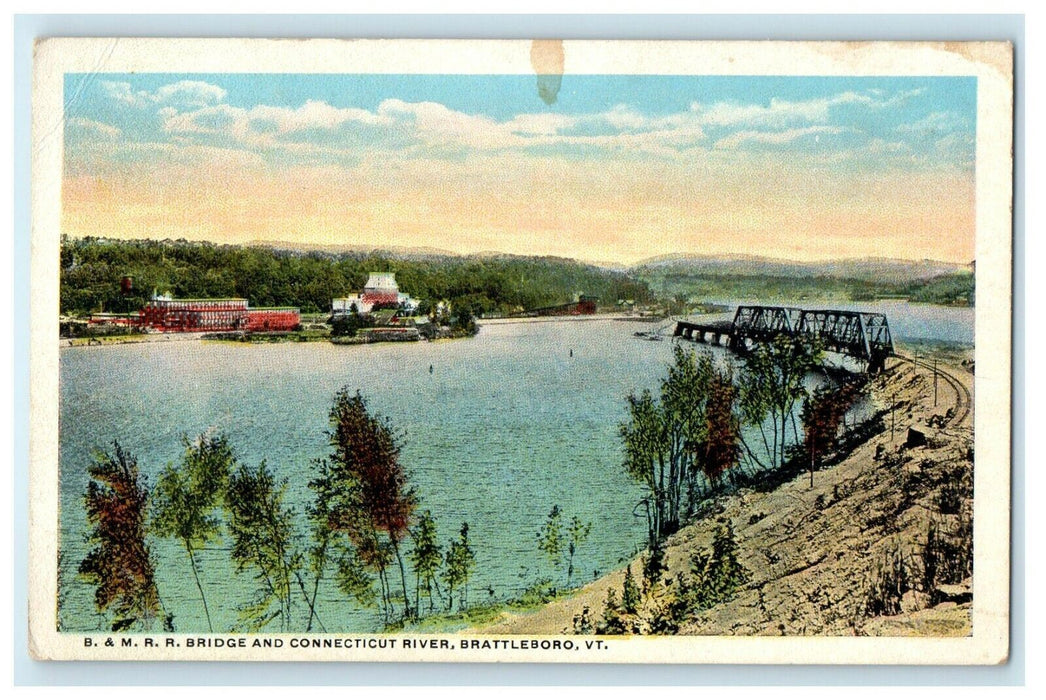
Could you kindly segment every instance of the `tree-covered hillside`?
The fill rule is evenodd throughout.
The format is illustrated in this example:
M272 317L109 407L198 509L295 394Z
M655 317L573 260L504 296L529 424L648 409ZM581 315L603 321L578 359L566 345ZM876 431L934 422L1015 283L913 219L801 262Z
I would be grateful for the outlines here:
M825 274L798 276L727 274L667 270L645 267L631 270L636 277L647 283L654 292L663 296L698 301L729 299L757 299L767 303L778 301L820 303L839 301L861 302L884 298L905 298L915 302L957 306L973 306L975 302L975 275L971 272L958 272L938 275L930 278L904 281L875 280L833 276Z
M474 314L497 312L506 313L572 301L580 293L599 297L602 304L613 304L619 299L652 300L648 285L623 274L561 258L500 256L477 257L397 255L386 253L347 253L307 252L180 241L81 239L63 238L61 249L61 313L77 315L96 311L127 312L139 309L155 291L183 298L239 297L248 299L252 306L297 306L305 313L327 312L332 298L350 295L361 289L371 271L394 271L401 291L421 300L447 299ZM124 297L119 285L123 276L133 277L133 291Z

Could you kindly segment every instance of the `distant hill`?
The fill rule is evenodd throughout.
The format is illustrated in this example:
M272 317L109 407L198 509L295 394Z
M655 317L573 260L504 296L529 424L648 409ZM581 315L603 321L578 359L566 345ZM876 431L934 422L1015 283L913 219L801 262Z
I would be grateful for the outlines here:
M653 257L630 266L607 261L592 261L540 255L528 256L491 251L463 254L427 246L392 246L308 243L266 240L251 241L247 246L294 253L325 253L335 256L377 256L406 260L458 259L493 260L543 259L575 263L620 272L644 274L656 273L724 276L793 277L825 277L899 284L928 280L940 276L972 272L972 265L932 260L909 260L871 257L809 262L750 255L725 254L721 255L675 254Z
M882 258L868 258L810 262L803 262L742 255L708 256L677 255L655 258L629 268L627 272L664 297L687 302L732 299L757 299L769 302L808 303L828 303L832 301L868 301L885 298L903 298L918 302L960 306L973 306L975 298L974 266L930 260L902 260Z
M807 262L746 255L691 255L681 254L651 258L630 267L629 271L645 276L650 275L738 276L803 278L823 277L895 284L905 284L928 280L947 275L969 274L973 272L972 264L961 264L930 260L907 260L883 258L859 258L828 261Z
M593 261L547 255L531 255L513 254L490 250L464 254L427 246L387 246L340 244L318 244L282 241L257 240L249 242L245 246L290 253L324 253L334 256L352 255L357 256L380 256L393 259L408 260L441 260L454 259L477 260L541 260L566 262L621 273L627 273L629 265L607 261Z
M447 250L424 246L407 247L366 245L334 244L316 244L312 243L262 240L256 240L245 244L246 247L264 248L276 251L306 253L313 252L328 253L332 255L343 255L347 254L364 255L380 254L385 256L406 259L418 258L422 259L435 258L463 257Z

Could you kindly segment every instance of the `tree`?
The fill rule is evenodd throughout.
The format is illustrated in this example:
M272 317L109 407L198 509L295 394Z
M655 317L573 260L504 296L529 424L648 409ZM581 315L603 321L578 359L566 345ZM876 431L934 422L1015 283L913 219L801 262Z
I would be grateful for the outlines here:
M579 517L574 516L567 530L568 548L568 565L567 586L569 589L574 569L574 559L576 551L581 544L588 538L591 530L591 523L583 523Z
M370 607L376 600L368 570L376 573L380 583L382 610L385 622L389 623L390 590L387 584L386 571L391 562L390 549L380 541L378 534L363 512L357 486L350 482L338 481L333 465L328 459L316 460L320 475L308 484L315 493L315 499L309 510L314 543L309 552L309 567L313 576L313 601L317 600L319 586L329 562L334 566L336 584L341 591L364 607Z
M626 568L626 572L623 586L622 607L625 612L629 614L637 614L641 599L641 593L639 588L632 573L631 564Z
M699 447L705 437L708 388L714 373L714 361L709 353L696 354L676 344L673 348L674 360L661 384L661 404L666 458L668 465L666 526L669 534L678 529L682 515L682 498L684 485L686 489L689 516L697 499L698 478L702 472L695 466Z
M664 426L660 409L649 390L645 390L638 396L633 394L628 396L630 421L621 425L620 432L624 444L626 473L646 489L647 495L640 503L645 509L648 528L648 544L652 549L665 535L665 521L668 489L665 482Z
M294 512L282 504L288 483L285 479L278 483L264 461L256 469L244 464L230 477L225 501L230 514L229 530L232 540L231 554L238 573L253 568L258 586L255 599L241 609L240 622L246 631L256 633L278 617L281 631L287 631L291 623L292 591L297 583L308 605L313 608L300 577L304 557L294 547Z
M475 335L477 331L476 314L472 309L466 308L463 305L459 304L455 315L452 320L452 327L457 330L467 335Z
M460 588L462 592L459 604L459 609L467 608L468 582L475 565L475 555L469 541L469 527L467 522L463 522L458 539L451 542L448 548L445 560L445 571L444 578L448 587L448 610L453 604L453 595L455 588Z
M94 601L99 612L111 614L111 629L116 632L137 628L149 631L158 620L166 631L173 631L172 618L164 613L155 581L155 572L150 549L146 542L147 505L149 494L144 478L140 476L136 459L115 441L113 453L97 452L88 470L90 478L84 498L88 523L93 526L87 540L94 545L79 566L78 574L96 586Z
M558 505L554 505L547 517L546 521L537 534L537 544L539 549L551 563L553 570L558 569L561 562L564 547L563 542L562 511Z
M309 487L314 491L315 497L313 503L307 506L306 511L312 532L311 545L308 550L308 568L313 577L310 595L306 597L311 601L310 612L306 627L307 632L312 630L313 623L316 619L316 606L319 599L319 588L327 569L328 563L331 559L331 548L334 537L332 516L330 508L331 491L329 462L321 459L314 462L318 469L320 475L317 479L309 481Z
M813 476L818 456L828 450L833 442L846 414L860 395L861 388L857 381L849 381L837 386L827 386L819 388L812 393L802 408L801 417L804 434L804 452L809 455L810 475L810 486L813 487Z
M413 613L406 581L406 573L399 545L408 532L411 516L417 504L414 492L408 488L406 472L399 463L400 441L387 417L369 414L365 398L358 392L351 394L346 386L337 393L331 410L329 438L333 451L329 460L323 462L325 470L312 484L324 506L330 530L345 534L355 551L355 559L378 573L387 609L392 597L387 575L391 554L398 562L404 603L403 618L410 618Z
M336 582L340 590L365 608L371 607L375 602L376 597L374 592L372 579L367 575L366 570L373 560L364 561L356 551L349 550L342 553L337 560ZM387 602L387 584L383 591ZM383 565L387 567L387 560Z
M430 614L433 609L433 587L438 594L438 585L437 576L443 561L442 551L438 543L436 523L430 511L426 510L422 514L413 533L414 543L414 548L411 554L411 560L416 578L415 600L420 608L420 590L423 581L428 600Z
M195 582L202 601L209 631L214 632L206 597L200 578L196 552L210 542L219 538L221 531L221 520L215 512L222 504L235 458L225 436L210 437L202 434L195 443L183 436L184 453L180 466L169 464L160 475L155 495L154 529L159 536L177 538L187 551Z
M740 452L740 424L734 410L738 392L730 373L716 371L711 378L707 389L708 397L706 406L704 435L699 447L701 470L712 486L717 487L725 473L737 463Z
M82 314L97 308L133 311L143 306L151 289L168 290L178 297L244 297L254 306L296 306L307 314L330 308L331 299L363 286L370 270L395 268L403 290L419 300L446 300L456 310L460 304L472 316L484 313L536 308L567 302L577 289L604 299L633 299L642 304L655 300L648 284L621 272L613 272L567 260L513 257L483 260L451 257L408 259L356 252L335 254L264 249L186 241L118 241L84 238L61 241L60 298L62 314ZM135 288L127 297L120 293L119 284L122 275L134 276ZM467 333L475 329L465 318L460 320Z
M376 324L374 316L367 314L361 314L356 310L355 303L350 307L350 312L346 314L339 313L330 317L329 322L331 326L331 335L335 337L346 336L355 336L359 329L370 327Z
M622 611L617 599L616 593L613 588L608 588L606 598L604 602L604 610L601 621L596 626L595 633L602 635L615 635L626 634L628 630L624 620L622 618Z
M807 393L804 382L807 374L817 366L821 353L819 345L802 338L781 334L769 342L760 344L745 357L740 375L739 404L744 422L759 428L769 465L764 465L750 448L745 451L761 467L777 468L784 463L788 444L787 429L791 422L794 437L793 444L800 442L795 421L794 408L806 399Z
M711 444L708 439L710 402L728 397L720 388L714 396L710 390L714 382L729 383L731 378L717 369L710 354L704 352L699 356L676 345L674 349L674 361L661 385L659 401L649 390L628 396L629 419L619 427L624 446L626 474L646 488L648 494L641 503L645 508L648 525L649 546L678 530L683 515L684 493L687 505L686 516L690 515L699 497L698 486L702 473L702 455L713 442L717 449L724 436L716 434Z

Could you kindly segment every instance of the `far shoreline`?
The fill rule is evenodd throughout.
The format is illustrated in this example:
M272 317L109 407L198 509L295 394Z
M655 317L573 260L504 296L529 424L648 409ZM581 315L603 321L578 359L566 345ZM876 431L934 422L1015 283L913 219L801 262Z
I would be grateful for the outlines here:
M180 332L178 333L149 333L93 337L59 338L59 349L73 348L104 347L118 345L152 343L196 341L224 342L220 340L210 341L204 337L210 332ZM666 321L664 317L636 316L623 316L618 313L604 313L591 315L532 317L513 317L482 319L476 319L477 326L487 326L532 323L573 322L588 321L614 321L648 323ZM362 344L375 344L383 341L376 341L371 343L358 343Z
M637 316L622 315L616 312L602 313L582 315L507 317L483 319L479 317L476 322L477 326L493 325L504 325L526 323L579 322L586 321L615 321L648 323L666 321L668 317L648 316Z
M59 348L74 348L103 347L117 345L168 342L180 342L196 340L201 340L205 333L199 332L191 332L187 333L148 333L113 336L84 337L70 338L59 338Z

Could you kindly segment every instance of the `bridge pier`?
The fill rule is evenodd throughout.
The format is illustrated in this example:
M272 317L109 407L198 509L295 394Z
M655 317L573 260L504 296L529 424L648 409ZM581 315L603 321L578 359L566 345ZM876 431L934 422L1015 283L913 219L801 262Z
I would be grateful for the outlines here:
M873 375L878 374L885 370L885 362L887 355L883 353L873 353L868 363L866 372Z

